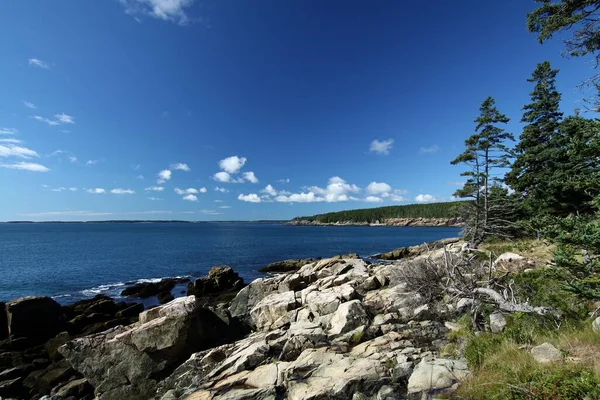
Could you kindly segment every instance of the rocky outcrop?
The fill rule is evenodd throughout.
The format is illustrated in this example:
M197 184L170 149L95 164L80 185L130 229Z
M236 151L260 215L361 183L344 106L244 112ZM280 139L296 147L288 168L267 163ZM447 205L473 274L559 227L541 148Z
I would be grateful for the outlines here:
M399 278L398 270L421 265L418 257L443 257L443 249L429 254L395 262L372 264L359 258L337 257L309 262L290 273L256 280L244 287L238 275L228 267L213 268L207 277L190 284L191 295L142 312L135 323L127 318L140 310L132 304L110 302L101 297L86 303L63 308L67 329L46 342L44 347L45 361L28 359L25 364L14 363L16 370L0 371L0 397L4 388L20 388L19 398L33 398L32 394L52 394L56 400L61 396L91 399L91 392L97 400L270 399L308 400L335 399L395 399L418 398L451 393L469 373L464 361L438 357L456 314L458 298L453 298L450 303L430 299ZM74 329L78 321L102 321L101 315L112 315L112 323L97 322ZM449 241L444 250L452 253L461 251L461 244ZM221 296L222 290L234 299ZM82 335L92 326L93 333ZM5 362L0 351L0 365Z
M164 400L189 399L312 399L387 398L396 399L450 391L469 374L466 365L460 360L439 359L435 357L448 330L442 322L453 315L453 307L430 307L400 282L390 287L395 269L402 265L386 266L370 265L363 260L334 258L312 262L302 267L294 273L256 280L239 292L229 307L230 314L250 325L256 331L244 339L196 353L157 386L157 398ZM429 381L425 380L426 371L431 372ZM434 315L437 321L427 320ZM412 380L409 394L409 376Z
M460 238L449 238L420 245L405 247L401 247L396 249L389 252L378 254L373 256L373 258L385 260L398 260L418 256L424 254L433 250L438 249L447 245L459 242Z
M28 346L32 346L41 344L54 336L65 328L65 317L63 312L61 306L49 297L23 297L6 303L6 317L8 329L8 334L12 341L26 341Z
M96 390L96 399L146 399L152 396L160 379L166 376L192 353L221 343L230 327L218 316L209 310L201 307L193 296L176 299L166 305L151 309L140 314L139 323L127 327L119 326L99 333L74 340L59 348L59 352L68 360L70 364L86 377Z
M126 288L121 292L121 296L128 297L147 298L161 295L163 299L167 298L176 285L186 283L190 281L191 278L183 277L181 278L165 278L157 282L144 282L136 283ZM171 298L167 302L173 299Z
M287 260L284 260L271 263L263 267L258 270L259 272L268 273L279 273L290 272L295 271L301 268L301 267L314 261L314 259L291 259Z
M79 399L91 399L93 389L86 379L67 362L58 351L59 347L70 341L72 338L107 329L120 324L127 325L137 321L138 313L143 310L143 304L117 303L105 296L97 297L62 307L53 300L45 297L26 297L9 302L10 308L0 308L0 321L5 320L11 329L11 337L0 342L0 397L16 399L39 398L43 395L52 395L54 399L74 398Z
M244 287L244 281L231 267L225 266L216 266L211 269L206 277L201 278L188 285L188 296L191 295L201 298L213 298L213 302L217 302L231 299L236 295L238 291Z

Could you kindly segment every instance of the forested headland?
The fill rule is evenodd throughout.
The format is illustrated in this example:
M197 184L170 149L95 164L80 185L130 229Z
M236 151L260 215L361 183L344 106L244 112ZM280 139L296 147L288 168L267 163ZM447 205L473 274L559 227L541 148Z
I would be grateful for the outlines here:
M326 224L345 223L354 223L358 224L363 223L370 224L383 223L387 220L401 218L420 219L456 219L459 215L459 211L464 202L438 202L440 203L416 204L404 205L350 210L320 214L312 216L300 217L294 218L293 222L298 222L302 221Z

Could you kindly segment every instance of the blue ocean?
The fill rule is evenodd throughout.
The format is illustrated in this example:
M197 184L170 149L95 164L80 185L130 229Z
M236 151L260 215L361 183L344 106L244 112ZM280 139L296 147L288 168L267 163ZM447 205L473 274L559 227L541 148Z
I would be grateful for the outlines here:
M290 226L273 223L218 222L214 223L68 223L0 224L0 301L31 295L50 295L63 304L69 303L103 293L117 298L127 283L178 276L201 277L214 265L230 265L248 282L263 275L256 271L270 262L293 258L325 257L354 252L364 257L396 248L460 235L460 228L404 227L342 227Z

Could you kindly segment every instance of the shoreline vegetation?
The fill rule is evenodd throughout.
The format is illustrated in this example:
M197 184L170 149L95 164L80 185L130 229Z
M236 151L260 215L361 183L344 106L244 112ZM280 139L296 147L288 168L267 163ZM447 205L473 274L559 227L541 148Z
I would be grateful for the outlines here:
M297 217L286 224L304 226L398 226L402 227L409 226L437 227L448 226L458 227L462 225L462 220L459 213L460 208L469 202L461 201L446 202L392 206L350 210L315 215L304 217Z

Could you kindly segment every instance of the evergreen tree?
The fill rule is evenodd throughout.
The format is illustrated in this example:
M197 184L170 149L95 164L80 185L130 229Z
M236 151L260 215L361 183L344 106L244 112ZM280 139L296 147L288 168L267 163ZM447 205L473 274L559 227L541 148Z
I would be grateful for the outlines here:
M549 62L545 61L539 64L528 81L534 83L534 88L530 95L532 102L523 107L524 113L521 121L527 123L514 150L515 158L511 170L506 176L506 182L524 201L525 207L530 216L551 212L548 200L554 195L550 191L551 181L553 172L557 166L557 161L559 144L556 140L562 114L559 110L559 103L562 96L556 91L555 80L558 70L552 69Z
M547 0L534 0L543 4L527 16L528 30L538 34L538 39L541 44L556 33L564 31L572 31L572 36L564 35L567 54L574 57L590 55L594 56L596 60L596 68L600 63L600 26L598 22L600 18L600 0L561 0L554 2ZM596 74L587 83L596 88L598 95L593 102L597 111L600 104L600 75Z
M473 225L470 229L469 235L475 243L482 241L486 236L493 235L495 230L490 223L492 204L490 200L492 187L497 185L501 180L494 172L497 168L505 168L509 166L509 150L505 144L507 140L514 140L513 136L496 125L501 124L506 124L510 119L498 111L495 105L495 100L491 97L487 97L480 107L480 115L476 120L476 133L470 136L465 142L466 150L450 163L454 165L461 163L469 165L471 169L460 174L469 178L463 187L455 192L455 196L473 198Z

